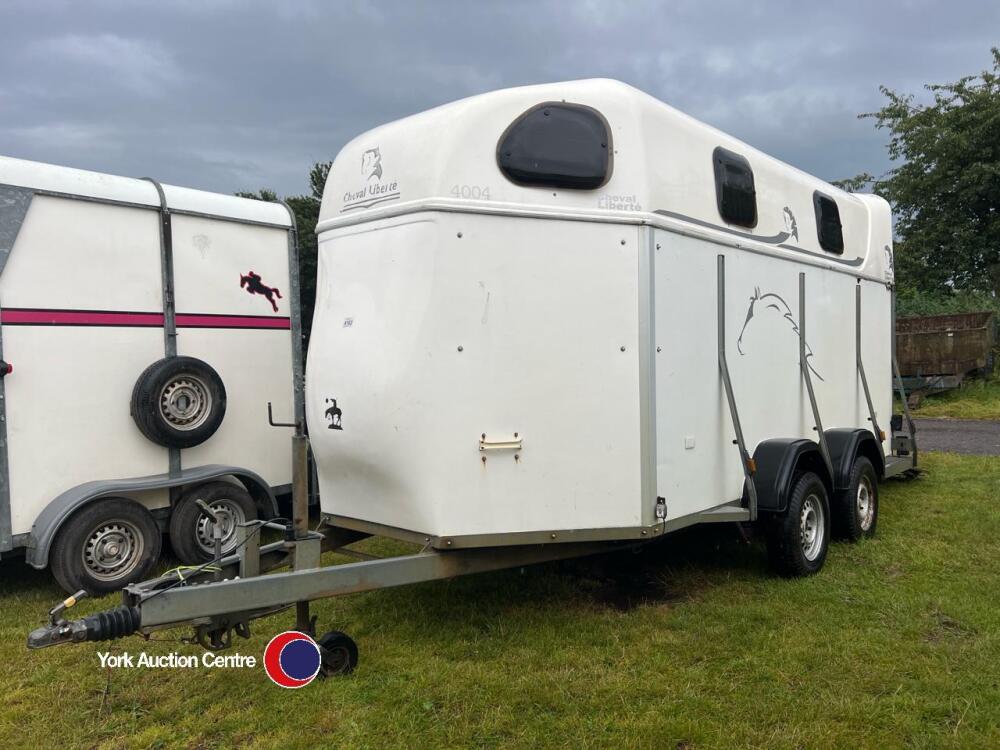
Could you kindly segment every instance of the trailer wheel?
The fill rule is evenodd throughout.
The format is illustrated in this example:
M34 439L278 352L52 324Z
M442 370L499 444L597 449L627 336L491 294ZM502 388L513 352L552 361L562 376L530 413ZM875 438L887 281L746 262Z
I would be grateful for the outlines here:
M196 505L196 500L201 499L220 516L222 536L222 552L227 555L235 549L237 542L237 525L257 518L256 506L252 497L244 488L225 482L217 481L195 486L185 491L173 509L169 526L170 541L176 555L184 564L195 565L215 558L212 520Z
M125 498L103 498L89 504L68 519L59 530L53 544L49 562L53 576L62 588L71 593L83 589L95 596L121 589L128 584L145 578L159 557L162 543L161 533L151 513L141 504Z
M852 542L859 541L862 537L873 537L877 525L879 504L877 475L873 465L867 457L858 455L854 461L848 488L838 493L834 501L833 516L834 531L837 536Z
M321 659L321 674L325 677L350 674L357 667L359 656L358 647L353 639L345 633L338 631L331 631L323 635L317 642L320 647Z
M767 537L768 552L772 563L780 574L789 577L798 577L816 574L822 567L827 555L831 525L828 496L825 484L815 473L807 472L798 475L794 483L786 512L774 518Z
M162 359L152 364L140 375L133 389L131 400L131 414L139 430L150 440L162 446L173 448L188 448L201 444L215 433L223 421L226 410L226 391L220 376L210 365L196 358L180 356Z

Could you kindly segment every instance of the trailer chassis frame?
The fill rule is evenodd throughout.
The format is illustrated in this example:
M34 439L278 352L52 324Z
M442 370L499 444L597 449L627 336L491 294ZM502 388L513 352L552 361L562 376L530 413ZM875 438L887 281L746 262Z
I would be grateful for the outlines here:
M230 647L233 633L248 639L251 621L297 606L296 630L316 637L316 618L309 615L309 604L312 600L573 558L633 547L643 542L589 542L480 548L439 551L428 546L413 554L379 558L346 547L371 535L332 526L295 538L292 526L253 522L239 526L238 552L185 577L183 571L173 571L160 577L128 586L122 593L123 606L73 621L62 619L63 612L84 596L82 591L52 609L49 623L29 634L28 648L40 648L67 642L103 641L138 634L148 637L157 630L186 626L194 628L190 640L211 651ZM290 538L262 546L258 544L261 529L270 527L285 531ZM321 565L321 554L329 550L361 559L341 564ZM263 575L266 571L291 564L292 570Z

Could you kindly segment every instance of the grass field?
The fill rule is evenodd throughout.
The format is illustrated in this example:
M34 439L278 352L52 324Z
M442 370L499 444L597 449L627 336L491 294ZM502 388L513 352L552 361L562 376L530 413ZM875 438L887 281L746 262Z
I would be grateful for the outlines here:
M92 644L27 652L23 640L60 594L47 578L12 560L0 565L0 689L0 747L338 747L361 748L458 747L636 747L683 748L998 747L1000 737L1000 459L930 454L921 479L885 484L878 538L855 546L834 544L822 574L806 580L780 580L768 574L761 546L743 543L731 526L684 533L641 555L628 554L473 577L328 600L314 605L322 626L335 625L354 635L361 648L361 666L353 676L316 682L300 691L284 691L269 683L261 670L102 670ZM259 657L269 636L293 624L291 613L258 622L253 639L239 642L234 650ZM170 641L145 644L136 638L115 645L116 650L201 653L196 647ZM80 614L116 604L115 596L79 605Z
M995 378L990 380L974 380L966 381L962 388L926 397L918 407L912 410L913 416L937 418L1000 420L1000 379ZM896 402L896 412L901 411L897 397Z

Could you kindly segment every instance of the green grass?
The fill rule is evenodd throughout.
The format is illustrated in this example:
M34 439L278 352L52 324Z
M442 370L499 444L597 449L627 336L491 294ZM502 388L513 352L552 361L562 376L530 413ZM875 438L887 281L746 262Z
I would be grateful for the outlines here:
M911 410L912 414L919 417L989 420L1000 420L1000 378L990 380L968 380L961 388L944 392L926 397L918 407ZM896 403L896 411L900 412L898 397Z
M884 485L878 536L858 545L834 544L823 573L807 580L782 580L769 575L761 547L743 543L730 526L681 534L646 552L471 577L323 601L314 605L322 626L346 629L361 645L361 667L352 677L324 680L297 691L281 691L258 670L101 671L93 643L27 652L23 639L60 595L47 577L11 560L0 566L0 689L0 747L334 747L361 748L459 747L638 747L685 748L1000 747L1000 459L934 454L925 457L925 477ZM269 635L293 625L287 613L256 623L254 638L235 645L240 653L260 655ZM198 648L175 642L146 643L148 652L200 653ZM114 605L115 596L79 604L80 614ZM135 652L144 646L135 637L114 647Z

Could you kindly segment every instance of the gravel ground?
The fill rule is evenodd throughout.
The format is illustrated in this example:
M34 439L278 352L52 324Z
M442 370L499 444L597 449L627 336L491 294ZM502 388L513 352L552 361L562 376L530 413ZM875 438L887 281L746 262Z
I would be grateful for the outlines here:
M915 418L917 444L919 451L945 451L963 454L1000 456L1000 421L943 419Z

